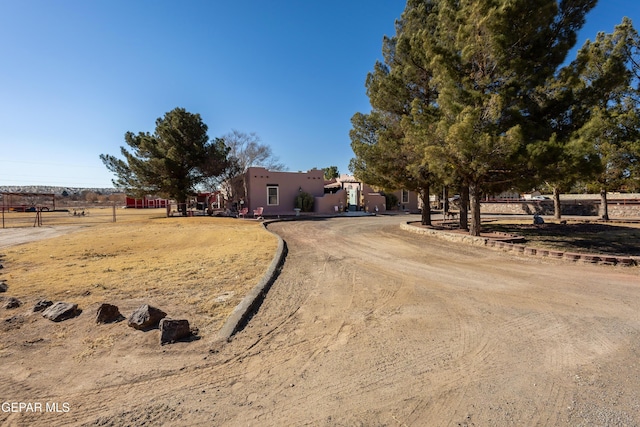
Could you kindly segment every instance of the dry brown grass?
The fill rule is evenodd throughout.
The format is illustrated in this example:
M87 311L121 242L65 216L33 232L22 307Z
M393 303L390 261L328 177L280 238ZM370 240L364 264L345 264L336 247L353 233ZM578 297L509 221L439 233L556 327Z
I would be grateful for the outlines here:
M276 238L255 221L211 217L163 218L163 211L147 211L143 216L140 211L130 212L118 212L118 223L94 223L81 230L61 236L5 249L5 268L3 276L10 283L11 294L26 301L42 299L59 300L77 303L81 309L93 308L104 302L118 305L126 317L127 312L143 303L156 305L175 317L187 318L202 331L212 332L219 328L233 308L262 277L273 257L277 244Z

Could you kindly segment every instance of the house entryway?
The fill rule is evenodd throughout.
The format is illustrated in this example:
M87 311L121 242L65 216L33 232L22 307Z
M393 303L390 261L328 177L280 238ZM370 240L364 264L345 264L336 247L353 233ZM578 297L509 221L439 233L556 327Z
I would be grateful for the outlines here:
M348 189L347 187L347 200L349 208L349 211L356 211L358 207L358 189L353 187L349 187Z

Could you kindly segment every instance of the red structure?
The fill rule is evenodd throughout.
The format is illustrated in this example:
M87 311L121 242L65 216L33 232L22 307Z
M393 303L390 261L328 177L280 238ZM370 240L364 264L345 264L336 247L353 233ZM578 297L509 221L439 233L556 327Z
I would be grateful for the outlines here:
M129 208L143 209L144 208L166 208L169 203L167 199L164 199L145 197L142 199L138 199L130 197L126 197L126 207Z

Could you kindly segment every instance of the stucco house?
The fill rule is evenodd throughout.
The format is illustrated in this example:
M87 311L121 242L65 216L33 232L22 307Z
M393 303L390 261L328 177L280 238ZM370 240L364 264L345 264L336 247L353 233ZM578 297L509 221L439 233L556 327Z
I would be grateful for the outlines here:
M308 193L314 197L314 206L313 213L318 214L333 214L348 210L352 211L385 212L388 208L416 212L420 211L417 193L404 190L395 191L400 206L392 207L387 207L385 203L385 197L374 189L349 175L343 175L339 178L328 182L324 181L324 172L318 168L304 172L291 172L271 171L261 167L249 167L245 173L244 180L246 187L246 195L243 201L243 206L247 208L249 218L253 210L263 207L262 216L295 215L295 199L302 192Z
M396 196L398 202L397 206L386 206L386 200L384 196L381 192L374 189L369 185L358 180L353 176L343 174L336 180L347 193L347 205L349 210L363 210L369 212L383 212L389 210L394 210L405 211L415 213L419 212L421 208L420 200L416 192L407 190L398 190L387 192Z
M243 204L249 209L249 216L252 211L262 207L264 216L287 215L294 215L295 199L302 192L306 192L317 198L322 198L324 194L324 174L322 170L315 169L304 172L291 172L271 171L261 167L249 167L245 173L246 196Z

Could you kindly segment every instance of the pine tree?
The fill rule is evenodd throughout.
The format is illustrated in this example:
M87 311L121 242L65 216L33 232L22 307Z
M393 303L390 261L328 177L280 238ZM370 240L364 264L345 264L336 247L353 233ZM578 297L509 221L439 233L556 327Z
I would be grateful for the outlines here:
M640 169L640 38L629 18L624 18L611 34L599 33L594 42L587 42L579 52L575 65L579 73L579 90L590 107L590 115L585 124L575 135L578 140L590 145L600 162L600 172L595 179L599 187L601 196L600 215L602 219L609 219L607 207L607 191L622 189L639 178Z
M176 108L156 120L155 133L141 132L137 134L130 132L125 133L125 141L131 150L121 147L123 160L111 155L103 154L99 156L107 168L118 177L113 180L114 186L137 196L157 195L175 199L186 216L186 200L196 191L196 187L208 177L219 175L227 165L228 149L222 140L209 141L207 134L207 126L203 123L199 114L192 114L181 108Z
M561 2L547 0L535 2L497 0L474 2L444 1L440 11L442 49L437 76L441 83L438 103L443 111L440 128L449 160L469 190L471 206L470 234L478 236L480 231L480 198L483 192L494 192L507 188L522 178L522 166L528 144L535 140L539 108L536 97L539 87L544 86L562 63L576 39L576 32L584 22L584 16L596 3L592 0Z
M410 1L401 19L396 24L396 36L383 39L384 63L376 63L374 71L367 76L366 86L372 109L369 114L356 113L352 118L351 145L356 157L350 162L350 169L355 176L369 184L389 189L401 188L418 192L422 201L422 224L431 225L429 191L434 179L425 155L425 149L434 133L425 134L423 126L434 125L437 112L435 106L436 92L433 86L432 74L424 50L415 48L416 35L428 25L432 4Z

